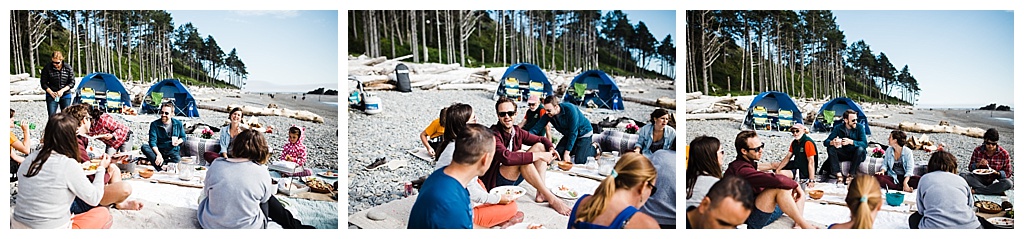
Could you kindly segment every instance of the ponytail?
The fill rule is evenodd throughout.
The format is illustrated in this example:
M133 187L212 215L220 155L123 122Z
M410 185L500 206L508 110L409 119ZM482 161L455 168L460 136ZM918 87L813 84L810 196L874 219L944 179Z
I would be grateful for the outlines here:
M846 200L847 205L851 212L852 223L851 228L856 229L871 229L875 218L871 215L875 208L879 207L882 202L882 196L879 185L876 178L872 177L858 177L850 184L850 189L847 195Z
M628 189L639 186L642 187L646 183L657 178L657 172L650 160L641 154L631 152L622 155L616 164L613 173L601 181L590 201L584 202L580 207L576 221L571 223L580 222L591 222L600 215L611 201L613 195L617 189Z

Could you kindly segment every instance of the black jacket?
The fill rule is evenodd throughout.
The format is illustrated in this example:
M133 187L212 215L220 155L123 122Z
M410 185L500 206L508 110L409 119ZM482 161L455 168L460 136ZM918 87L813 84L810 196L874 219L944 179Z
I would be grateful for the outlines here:
M59 71L51 63L44 66L40 79L40 85L43 90L49 89L52 91L57 91L65 87L70 86L69 89L73 88L75 84L73 71L70 65L65 62L62 62L63 66Z

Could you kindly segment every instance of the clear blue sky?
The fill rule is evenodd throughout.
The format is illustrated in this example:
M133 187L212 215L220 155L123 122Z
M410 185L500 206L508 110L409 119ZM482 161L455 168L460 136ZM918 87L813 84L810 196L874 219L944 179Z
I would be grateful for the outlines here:
M1012 11L834 11L839 28L844 31L848 45L863 39L877 56L882 51L898 70L906 65L918 81L921 89L918 106L929 107L979 107L992 103L1013 106L1013 62L1014 58L1013 21L1014 17Z
M660 43L664 39L666 35L671 35L673 44L678 48L679 48L678 40L676 32L676 10L622 10L627 16L630 21L635 27L642 20L656 40ZM659 72L661 68L661 61L656 59L646 68ZM683 57L677 55L677 66ZM602 10L602 13L606 13L610 10Z
M246 91L257 92L309 91L321 87L338 89L338 69L339 65L338 50L339 43L338 32L338 11L224 11L201 10L197 11L170 11L176 28L190 21L204 38L208 35L212 35L227 55L233 47L237 49L237 53L245 64L249 73Z

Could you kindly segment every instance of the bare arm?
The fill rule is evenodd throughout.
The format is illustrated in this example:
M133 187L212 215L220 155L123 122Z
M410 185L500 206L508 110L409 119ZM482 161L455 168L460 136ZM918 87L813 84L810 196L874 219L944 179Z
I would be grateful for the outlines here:
M432 157L434 154L434 150L429 144L428 139L428 135L426 131L424 129L420 135L420 139L422 143L427 150L430 154Z
M12 149L10 152L10 155L11 159L20 164L21 163L23 163L25 158L20 156Z

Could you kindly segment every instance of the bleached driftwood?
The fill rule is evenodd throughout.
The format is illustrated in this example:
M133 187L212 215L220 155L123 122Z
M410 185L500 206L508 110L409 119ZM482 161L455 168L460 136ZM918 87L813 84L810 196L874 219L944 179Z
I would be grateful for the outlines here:
M740 107L735 103L735 98L731 97L719 97L703 96L703 97L692 99L686 101L687 108L686 109L687 113L719 113L735 111Z
M662 97L658 99L653 99L655 100L642 98L627 96L623 96L623 100L642 104L652 106L666 108L671 109L675 109L675 99L670 98L666 97Z
M221 107L205 104L201 104L197 107L204 109L227 113L233 108L240 107L244 115L271 116L280 116L318 123L324 123L324 118L312 112L301 110L293 110L278 108L271 108L247 106L232 104L225 107Z
M444 84L437 87L440 90L477 90L494 91L499 86L496 84Z
M901 127L900 126L899 124L891 123L887 123L875 121L869 121L869 125L872 126L882 127L885 128L890 129L897 130Z
M28 73L22 73L20 74L10 75L10 83L14 83L16 82L28 80L30 76Z
M388 59L385 57L376 57L378 58L373 58L362 63L364 65L369 66L373 66L386 61Z
M696 92L686 93L686 98L685 100L687 101L695 99L701 98L702 95L703 97L703 93L698 91L699 92Z
M372 85L367 85L362 88L365 90L369 90L367 91L374 90L393 90L398 87L397 86L392 84L376 84Z
M10 102L28 102L41 101L45 101L45 96L43 95L11 95L10 98Z
M920 123L904 122L899 124L899 129L907 132L930 133L950 133L963 135L976 138L982 138L986 130L979 128L971 127L949 126L929 125Z
M689 112L686 116L686 120L713 120L722 119L731 120L739 122L743 120L744 116L743 114L729 113L721 113L699 114L689 114Z

